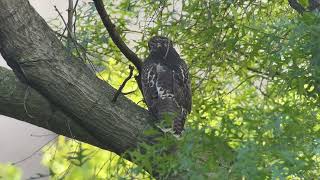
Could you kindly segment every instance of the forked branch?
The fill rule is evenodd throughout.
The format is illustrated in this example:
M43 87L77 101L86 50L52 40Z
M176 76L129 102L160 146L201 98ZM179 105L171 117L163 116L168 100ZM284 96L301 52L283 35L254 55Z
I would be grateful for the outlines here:
M130 65L129 66L130 71L129 75L123 82L119 88L116 92L112 100L112 102L116 102L116 101L118 97L122 92L123 89L128 81L132 78L134 67Z

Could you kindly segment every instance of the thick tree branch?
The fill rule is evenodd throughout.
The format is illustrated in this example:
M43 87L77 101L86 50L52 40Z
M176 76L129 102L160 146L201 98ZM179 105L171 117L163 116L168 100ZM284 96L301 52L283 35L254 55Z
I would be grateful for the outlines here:
M0 114L20 120L52 131L58 134L66 136L84 142L89 143L98 147L105 149L110 149L110 148L102 144L92 136L83 128L76 123L69 117L66 115L54 105L47 100L47 99L32 88L31 88L26 84L20 82L16 77L12 71L2 67L0 67Z
M320 0L309 0L309 4L308 9L311 11L315 11L313 10L319 9L320 5Z
M100 16L102 21L108 32L113 41L116 45L129 61L130 61L135 65L140 75L142 64L142 62L140 58L132 51L129 48L123 41L116 29L105 9L104 6L103 0L93 0L95 4L95 6Z
M298 0L288 0L290 6L294 9L300 14L302 14L305 10L305 8L298 2L296 1Z
M112 87L96 77L82 62L77 59L71 61L67 61L67 54L65 48L57 38L55 34L46 23L36 12L30 5L28 1L22 0L0 0L0 52L19 78L41 94L61 112L73 120L77 125L86 130L96 140L105 147L114 152L120 154L131 148L135 148L139 141L149 139L141 133L147 128L153 127L150 122L152 118L147 111L143 109L121 95L115 104L111 102L115 91Z
M300 14L302 14L307 10L296 0L288 0L289 5ZM309 4L307 9L310 11L313 11L319 9L320 5L320 0L308 0L308 2Z

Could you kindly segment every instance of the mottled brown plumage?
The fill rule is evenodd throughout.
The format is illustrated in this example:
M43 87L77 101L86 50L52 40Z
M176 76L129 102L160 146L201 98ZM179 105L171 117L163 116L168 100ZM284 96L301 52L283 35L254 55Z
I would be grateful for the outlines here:
M172 43L167 37L156 36L152 38L148 43L150 54L144 62L141 73L143 94L147 105L150 112L160 121L167 120L172 121L170 123L175 134L180 135L184 128L185 121L187 114L189 114L191 110L191 91L189 75L187 66L183 59L181 59L179 55L173 47Z

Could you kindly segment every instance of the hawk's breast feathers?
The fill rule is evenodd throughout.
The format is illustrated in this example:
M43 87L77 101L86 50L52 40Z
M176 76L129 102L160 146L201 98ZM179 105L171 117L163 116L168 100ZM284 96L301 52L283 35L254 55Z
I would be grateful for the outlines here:
M162 120L168 115L173 119L172 127L175 134L180 134L183 128L187 114L191 112L191 90L188 69L186 64L179 56L173 47L168 45L171 44L165 41L161 45L161 41L150 42L152 38L149 42L149 46L156 44L156 49L150 49L151 53L148 58L144 62L141 75L143 94L149 110L157 119ZM161 46L167 48L161 50Z

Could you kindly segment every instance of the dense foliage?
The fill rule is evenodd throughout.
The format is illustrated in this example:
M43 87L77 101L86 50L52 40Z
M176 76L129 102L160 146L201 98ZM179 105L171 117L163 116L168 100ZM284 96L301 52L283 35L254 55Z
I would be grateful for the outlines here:
M69 140L60 139L58 145L45 150L44 163L50 167L52 178L78 179L91 177L113 179L151 179L150 174L157 173L164 179L177 176L187 179L281 179L310 179L320 176L320 113L319 108L320 76L320 13L310 12L299 15L284 0L264 0L260 1L248 0L216 0L202 1L198 0L156 1L152 0L140 1L120 0L115 3L111 1L106 1L106 7L123 38L138 55L143 58L147 56L146 42L151 36L157 34L170 37L182 56L188 62L192 79L193 101L193 110L188 119L186 130L182 138L177 140L169 135L160 139L160 143L153 146L142 144L140 149L126 153L140 165L134 165L115 154ZM76 37L78 44L74 45L75 55L81 56L84 61L97 72L97 76L117 88L129 74L128 64L130 64L113 43L95 10L94 5L89 3L78 9L76 25ZM143 107L142 96L133 78L125 87L124 92L134 91L128 97ZM167 153L174 148L176 153ZM61 29L54 27L61 33Z

